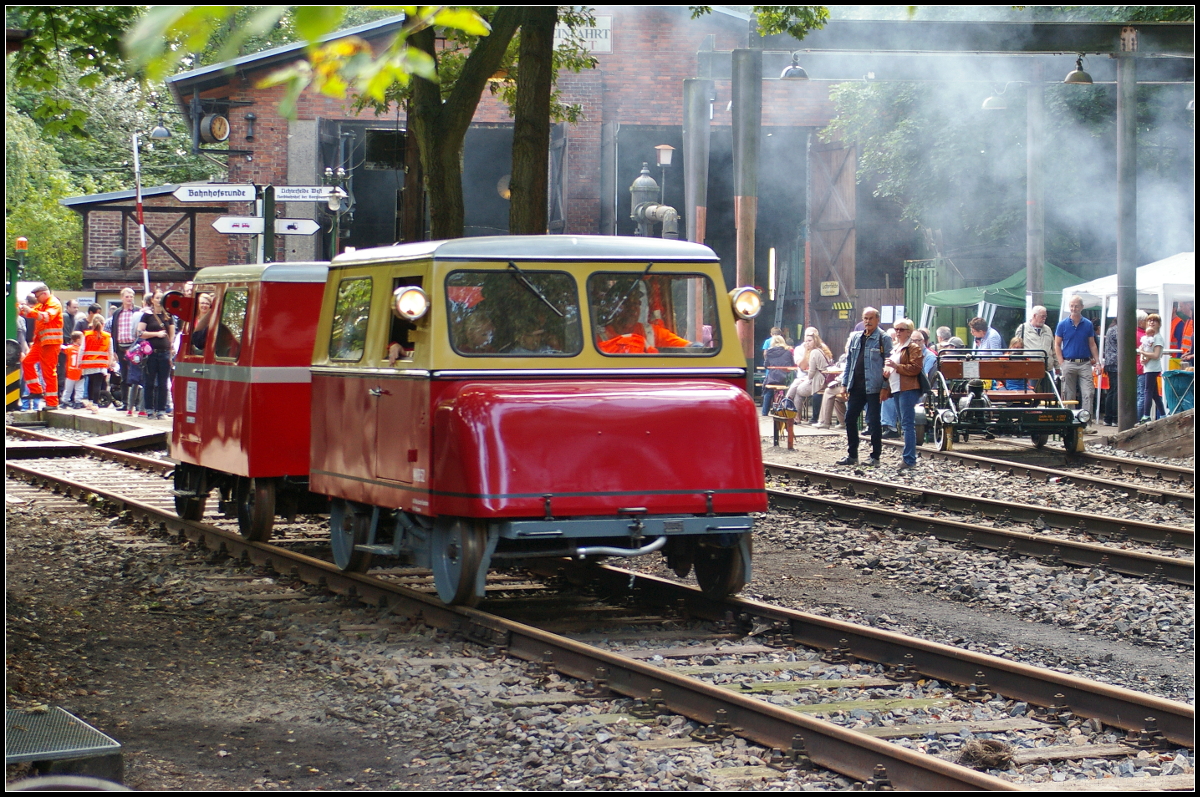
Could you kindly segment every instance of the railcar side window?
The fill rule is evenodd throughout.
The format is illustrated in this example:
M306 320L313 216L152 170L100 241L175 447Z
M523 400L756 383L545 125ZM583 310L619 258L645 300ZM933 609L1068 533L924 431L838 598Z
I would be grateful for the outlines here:
M338 287L333 316L329 352L330 359L344 361L361 361L364 352L372 290L372 280L368 277L343 279Z
M203 355L212 321L212 310L215 294L209 291L202 291L196 294L195 317L192 323L189 338L190 352L194 355Z
M711 356L720 350L721 345L714 287L708 276L693 274L653 274L648 270L643 273L596 272L588 278L588 295L595 345L605 355L636 355Z
M220 310L220 322L214 346L214 356L218 358L237 359L240 353L240 348L243 338L249 303L247 289L227 289L224 294Z
M560 357L577 355L582 349L583 340L578 290L574 277L564 272L531 270L511 263L507 270L457 271L447 276L446 291L451 345L458 353L469 356Z

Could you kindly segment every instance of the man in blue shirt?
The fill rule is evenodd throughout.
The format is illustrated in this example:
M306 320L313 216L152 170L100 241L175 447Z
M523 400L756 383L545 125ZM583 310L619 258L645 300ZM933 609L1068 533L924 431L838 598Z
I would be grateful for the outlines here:
M1006 348L999 333L988 325L987 321L981 317L975 317L968 322L968 329L974 340L972 348L976 350L1000 350Z
M862 313L863 331L853 333L848 345L846 366L840 378L844 391L848 394L845 423L848 448L848 455L836 463L840 465L858 465L858 418L865 408L872 446L872 454L865 464L878 467L882 448L880 409L880 391L884 384L883 369L892 349L891 338L879 330L879 311L869 306Z
M1055 353L1060 369L1063 398L1066 402L1079 401L1076 409L1085 409L1094 414L1093 400L1094 396L1093 371L1099 362L1094 327L1090 320L1082 316L1083 300L1078 294L1069 299L1070 315L1058 323L1055 335Z

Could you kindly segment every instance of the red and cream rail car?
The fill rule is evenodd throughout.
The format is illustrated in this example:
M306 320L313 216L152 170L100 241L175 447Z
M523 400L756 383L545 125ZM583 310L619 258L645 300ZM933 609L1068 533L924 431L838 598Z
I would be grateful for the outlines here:
M275 514L291 515L307 498L312 351L328 268L328 263L277 263L206 268L197 273L191 301L174 292L165 299L169 310L185 320L173 381L174 413L171 452L177 463L174 476L176 508L182 518L200 519L210 490L217 489L226 514L237 516L242 535L262 542L270 536Z
M725 293L719 261L708 247L676 241L600 236L510 236L407 244L345 253L330 263L312 354L309 490L329 498L333 559L342 569L366 569L376 555L397 556L433 570L438 595L446 603L471 604L481 599L488 567L539 557L630 557L659 551L681 577L694 570L701 588L715 595L736 592L750 579L752 514L767 509L756 408L744 389L748 369L736 335L736 321L758 312L758 295L750 288ZM211 407L219 415L242 407Z

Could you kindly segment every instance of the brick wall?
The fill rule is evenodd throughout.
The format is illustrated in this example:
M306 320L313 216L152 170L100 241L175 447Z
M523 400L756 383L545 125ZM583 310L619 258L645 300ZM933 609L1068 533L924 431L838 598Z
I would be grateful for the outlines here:
M122 261L112 253L123 247L126 251L125 264L129 270L141 270L140 238L136 217L136 200L130 199L90 205L85 208L85 241L84 271L120 269ZM163 237L163 242L187 263L191 246L191 224L186 220L170 233L166 234L181 218L181 213L161 213L150 210L160 208L189 210L189 203L180 202L170 195L143 196L144 216L147 232L147 260L150 271L177 271L185 268L156 243L151 234ZM196 267L225 264L225 238L210 226L217 217L230 211L219 212L198 214L196 222ZM128 216L121 209L129 209ZM244 212L235 208L234 213Z
M608 121L632 125L682 125L682 80L698 75L697 52L711 34L715 50L724 51L747 45L747 23L717 12L692 21L687 7L596 6L595 14L613 16L612 53L597 53L598 68L577 74L562 73L558 84L564 102L582 105L583 119L568 129L567 164L567 233L598 233L600 216L600 125ZM251 69L230 77L230 85L211 92L207 96L254 101L253 107L236 107L229 113L231 148L252 150L252 156L229 156L229 183L287 184L288 123L276 110L284 88L257 89L253 86L269 72ZM832 115L826 83L765 81L763 89L763 125L822 127ZM372 119L374 111L354 112L350 102L321 95L310 89L297 102L299 119ZM475 115L476 123L512 123L508 108L485 91ZM251 237L230 235L222 246L227 263L246 262L250 257ZM729 80L718 80L713 126L729 126L732 121L726 107L731 95ZM246 141L245 114L251 111L257 116L254 141ZM276 239L276 251L285 252L284 241ZM236 207L234 213L250 212Z

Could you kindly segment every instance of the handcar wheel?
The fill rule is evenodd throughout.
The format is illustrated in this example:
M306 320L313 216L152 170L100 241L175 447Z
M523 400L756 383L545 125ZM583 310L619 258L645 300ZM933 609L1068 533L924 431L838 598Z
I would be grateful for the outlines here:
M728 548L696 544L694 568L697 583L703 592L711 597L719 598L738 593L745 586L750 563L746 559L740 542Z
M952 441L953 431L952 427L945 423L939 416L934 422L934 441L938 451L946 451L952 449Z
M1049 434L1037 433L1033 433L1031 436L1032 441L1036 449L1042 449L1047 443L1049 438Z
M447 605L475 606L484 597L476 592L476 583L487 544L487 530L484 524L471 519L457 518L447 522L439 523L432 536L431 565L439 598Z
M250 541L265 542L270 539L274 522L276 498L276 483L274 479L251 478L239 479L237 498L237 514L239 530L242 537Z
M176 495L174 500L177 514L182 519L190 521L198 521L202 519L205 511L208 494L207 479L203 468L185 464L181 464L176 467L173 478L175 491L192 493L186 496Z
M1068 453L1079 453L1085 451L1085 446L1083 430L1079 428L1071 427L1063 432L1062 436L1064 447Z
M370 568L372 553L355 550L355 546L367 544L370 528L371 514L356 510L351 503L341 499L333 500L330 512L331 542L334 561L340 570L350 572L364 572Z

